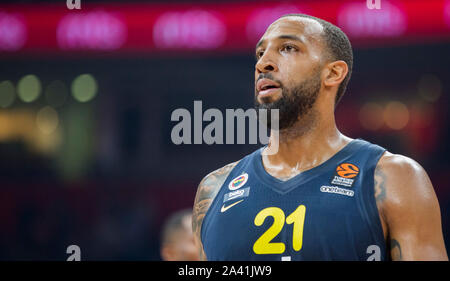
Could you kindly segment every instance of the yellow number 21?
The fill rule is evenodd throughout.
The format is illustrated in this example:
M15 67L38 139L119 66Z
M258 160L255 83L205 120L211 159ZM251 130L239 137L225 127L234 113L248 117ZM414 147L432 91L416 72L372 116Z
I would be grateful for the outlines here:
M275 207L269 207L260 211L256 216L253 223L257 226L261 226L268 216L272 216L274 219L272 226L257 239L253 246L253 251L257 254L282 254L285 250L285 244L281 242L275 243L269 242L274 239L282 230L285 222L285 215L282 209ZM304 205L299 205L296 210L289 215L286 219L286 224L293 224L293 249L296 251L300 251L302 247L303 231L306 208Z

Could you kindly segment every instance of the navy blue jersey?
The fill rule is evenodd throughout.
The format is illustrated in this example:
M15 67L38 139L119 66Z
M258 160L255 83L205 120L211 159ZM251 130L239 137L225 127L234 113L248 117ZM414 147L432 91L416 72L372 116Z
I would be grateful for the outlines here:
M235 166L218 192L206 214L202 224L201 237L207 260L287 260L386 260L387 256L383 232L374 196L374 170L385 149L361 139L355 139L325 162L286 181L279 180L267 173L262 164L262 148L245 157Z

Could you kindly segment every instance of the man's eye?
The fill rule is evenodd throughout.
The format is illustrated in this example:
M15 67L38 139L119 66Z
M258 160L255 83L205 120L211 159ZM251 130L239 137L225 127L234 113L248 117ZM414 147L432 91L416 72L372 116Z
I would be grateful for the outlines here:
M296 49L295 47L290 45L287 45L283 47L282 50L283 51L289 51L287 52L295 51Z
M259 51L256 53L256 57L257 59L261 58L264 53L264 51Z

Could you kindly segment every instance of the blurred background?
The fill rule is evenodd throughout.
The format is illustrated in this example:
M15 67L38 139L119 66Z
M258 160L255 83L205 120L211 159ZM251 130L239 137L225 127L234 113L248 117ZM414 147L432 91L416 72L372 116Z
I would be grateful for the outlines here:
M347 33L354 47L355 62L353 74L348 90L336 111L338 128L352 138L362 138L386 147L390 151L414 158L426 169L434 185L440 204L446 245L450 244L450 127L449 118L450 80L450 0L381 0L381 9L367 9L366 0L340 1L93 1L81 0L81 9L68 10L65 0L41 1L11 1L0 1L0 260L67 260L66 248L73 244L81 247L81 260L160 260L159 246L162 223L174 212L192 206L197 186L204 175L252 152L259 145L174 145L171 140L171 130L178 122L171 122L171 113L179 107L193 112L193 100L202 100L204 109L253 108L254 46L268 25L283 14L299 12L314 15L336 24Z

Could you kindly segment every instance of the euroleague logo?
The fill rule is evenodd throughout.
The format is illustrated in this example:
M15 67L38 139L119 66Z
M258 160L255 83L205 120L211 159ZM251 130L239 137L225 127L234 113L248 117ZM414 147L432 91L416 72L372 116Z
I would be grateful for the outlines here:
M248 178L248 174L246 173L243 174L235 178L230 182L228 187L229 187L230 190L234 190L238 189L243 186L247 182Z
M355 165L350 163L342 163L337 166L335 175L331 182L332 184L339 185L347 187L351 187L353 184L355 179L359 173L360 172L359 168Z
M359 171L359 168L356 166L352 164L348 163L343 163L338 166L336 170L337 175L344 178L354 178L358 175Z

